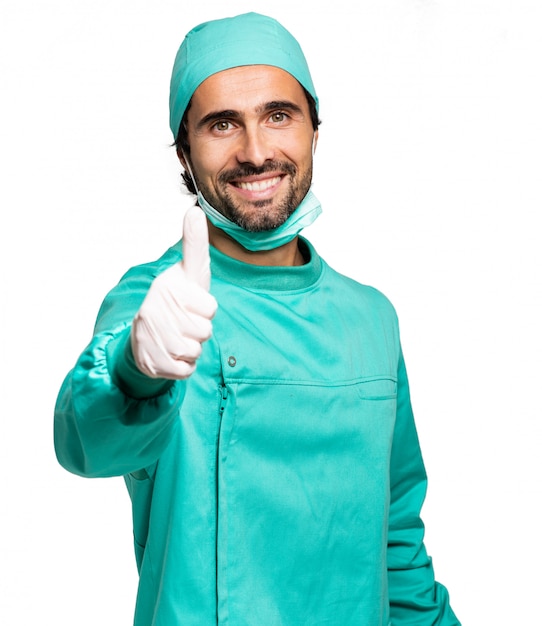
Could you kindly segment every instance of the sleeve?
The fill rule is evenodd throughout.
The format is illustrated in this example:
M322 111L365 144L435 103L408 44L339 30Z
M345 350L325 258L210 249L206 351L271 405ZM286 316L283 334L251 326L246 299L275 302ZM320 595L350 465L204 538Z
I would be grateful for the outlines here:
M149 466L157 460L173 435L185 389L185 382L148 378L137 369L131 352L130 341L131 321L141 304L156 273L151 269L133 268L106 297L98 315L93 338L63 382L56 402L54 418L54 444L58 461L68 471L86 477L120 476Z
M432 562L424 546L424 526L419 514L426 494L427 479L411 406L408 381L404 360L400 353L398 373L398 400L396 426L392 445L390 494L391 498L388 541L388 576L391 624L395 626L461 626L450 606L448 593L445 587L435 580Z

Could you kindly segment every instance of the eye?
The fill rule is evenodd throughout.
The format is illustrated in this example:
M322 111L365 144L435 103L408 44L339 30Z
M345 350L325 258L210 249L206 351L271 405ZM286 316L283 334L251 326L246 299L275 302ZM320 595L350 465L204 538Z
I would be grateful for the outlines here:
M274 123L281 123L287 120L288 116L284 111L277 111L272 113L270 117L270 121Z
M212 129L217 131L222 132L229 130L231 128L231 124L229 121L225 120L220 120L213 124Z

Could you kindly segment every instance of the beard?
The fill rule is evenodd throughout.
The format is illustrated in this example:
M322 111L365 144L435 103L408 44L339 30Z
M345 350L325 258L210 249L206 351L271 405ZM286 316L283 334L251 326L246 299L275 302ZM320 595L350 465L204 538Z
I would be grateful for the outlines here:
M209 203L219 212L231 221L249 232L258 232L271 230L279 227L292 215L310 188L312 177L312 168L308 168L300 178L296 180L297 169L289 162L271 161L258 168L247 164L224 172L218 177L219 192L215 193L207 186L198 180L196 180L198 188ZM275 199L269 199L248 202L250 209L245 208L241 203L233 201L228 189L228 184L232 181L243 177L281 171L290 177L290 184L286 196L276 203Z

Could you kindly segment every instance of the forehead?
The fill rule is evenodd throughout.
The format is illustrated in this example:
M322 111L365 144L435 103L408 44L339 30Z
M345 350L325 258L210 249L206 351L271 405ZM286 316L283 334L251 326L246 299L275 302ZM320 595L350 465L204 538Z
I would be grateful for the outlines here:
M195 113L204 115L206 111L215 110L247 110L258 107L267 102L276 101L290 101L303 108L309 108L303 89L300 84L291 74L277 67L264 65L251 65L228 69L212 75L202 82L193 94L191 110Z

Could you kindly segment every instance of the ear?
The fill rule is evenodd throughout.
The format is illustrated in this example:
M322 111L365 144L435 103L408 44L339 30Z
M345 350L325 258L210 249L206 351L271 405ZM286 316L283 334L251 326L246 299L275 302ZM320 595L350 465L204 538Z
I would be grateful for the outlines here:
M179 160L181 164L185 170L188 170L186 158L183 151L182 150L179 145L177 149L177 155Z
M313 135L312 150L312 155L314 156L315 153L318 140L319 133L318 129L316 130L315 130Z

